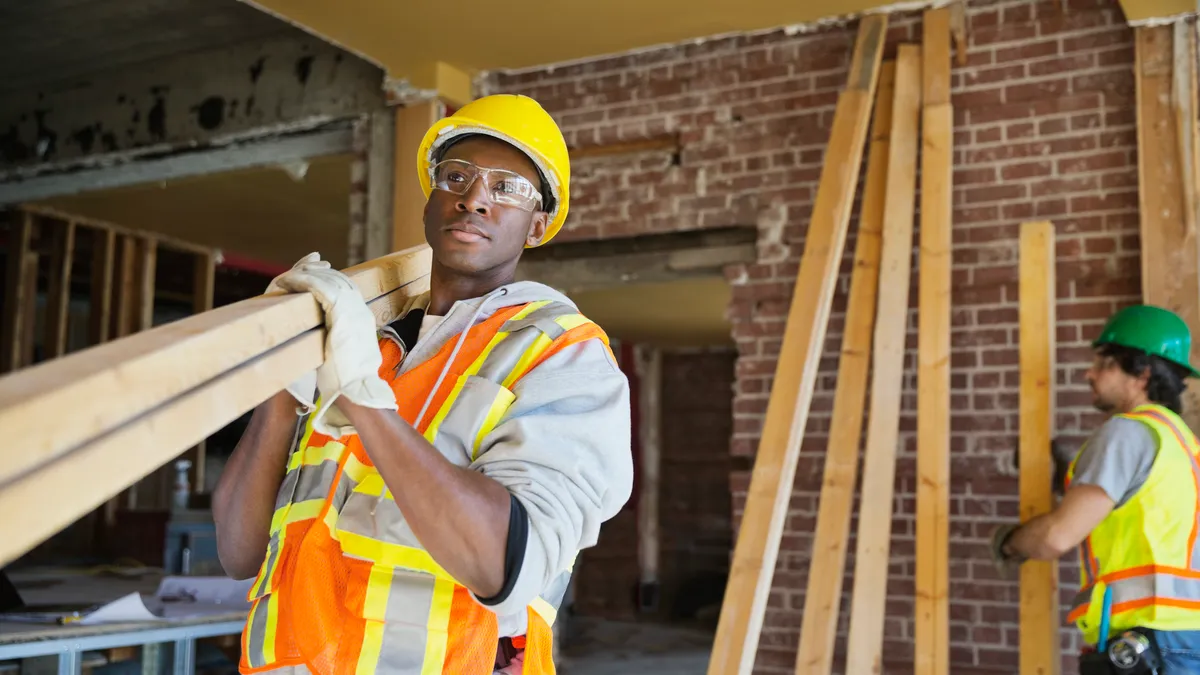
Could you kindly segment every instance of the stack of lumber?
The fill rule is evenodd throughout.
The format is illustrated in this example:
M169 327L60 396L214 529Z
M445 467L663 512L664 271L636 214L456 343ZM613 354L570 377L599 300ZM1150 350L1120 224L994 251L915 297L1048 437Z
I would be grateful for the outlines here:
M0 566L4 565L286 387L292 381L322 364L324 333L321 308L310 294L270 294L235 303L0 377L0 428L5 429L11 451L0 455L0 509L22 517L8 520L0 541ZM431 253L426 244L363 263L346 270L381 323L395 319L413 296L428 290Z
M827 674L832 669L865 406L867 426L846 673L881 672L894 483L909 304L919 147L921 160L921 202L918 317L918 509L916 559L916 673L948 673L948 578L950 267L952 109L949 96L952 7L925 11L923 45L899 44L894 60L883 60L888 16L872 15L862 18L846 89L840 95L801 262L709 668L710 675L750 674L753 666L818 369L869 128L872 132L824 473L795 672Z

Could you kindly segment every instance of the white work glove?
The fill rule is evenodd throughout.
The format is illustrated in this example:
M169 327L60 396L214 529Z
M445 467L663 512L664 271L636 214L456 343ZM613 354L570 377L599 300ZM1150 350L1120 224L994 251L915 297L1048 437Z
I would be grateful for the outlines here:
M345 416L333 406L339 396L361 406L381 409L398 410L393 390L377 373L383 361L377 338L375 318L355 285L344 273L326 265L303 265L280 276L276 281L280 288L294 292L311 292L323 308L327 330L324 349L325 361L317 370L317 385L321 399L313 420L314 430L335 438L356 432Z
M315 400L317 388L317 372L315 369L306 373L285 388L302 405L297 414L304 415L310 414L316 409ZM288 272L273 279L263 294L290 292L280 286L278 282L281 277L291 272L307 268L331 268L330 263L321 259L319 253L312 252L299 260Z

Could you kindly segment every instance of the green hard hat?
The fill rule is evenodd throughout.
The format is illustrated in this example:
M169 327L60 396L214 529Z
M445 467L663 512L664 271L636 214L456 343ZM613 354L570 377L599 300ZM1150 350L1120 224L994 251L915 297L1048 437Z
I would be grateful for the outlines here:
M1188 326L1178 315L1166 309L1149 305L1133 305L1119 311L1111 317L1093 343L1093 347L1109 344L1133 348L1164 359L1185 368L1192 377L1200 377L1200 372L1191 366L1189 360L1191 338Z

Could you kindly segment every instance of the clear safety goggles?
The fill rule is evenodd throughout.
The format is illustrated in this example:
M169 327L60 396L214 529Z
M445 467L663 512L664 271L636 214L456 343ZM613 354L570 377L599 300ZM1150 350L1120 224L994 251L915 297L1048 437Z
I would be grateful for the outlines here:
M451 159L440 162L433 169L432 183L434 188L460 195L466 194L477 179L481 179L491 200L497 204L512 206L528 211L534 211L542 201L540 190L524 177L509 170L480 167L464 160Z

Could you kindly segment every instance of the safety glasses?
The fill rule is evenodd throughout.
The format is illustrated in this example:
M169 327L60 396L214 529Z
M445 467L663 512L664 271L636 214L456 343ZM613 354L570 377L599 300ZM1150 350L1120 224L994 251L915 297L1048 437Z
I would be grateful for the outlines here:
M433 169L432 183L434 188L460 195L466 194L477 179L481 179L491 200L495 203L515 207L527 211L534 211L542 201L541 191L527 179L517 173L502 169L482 168L464 160L451 159L440 162Z

